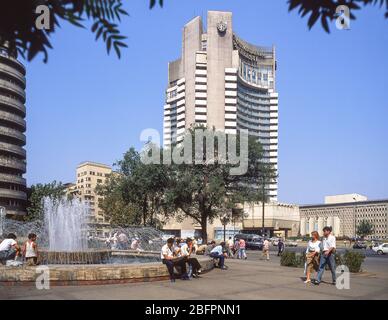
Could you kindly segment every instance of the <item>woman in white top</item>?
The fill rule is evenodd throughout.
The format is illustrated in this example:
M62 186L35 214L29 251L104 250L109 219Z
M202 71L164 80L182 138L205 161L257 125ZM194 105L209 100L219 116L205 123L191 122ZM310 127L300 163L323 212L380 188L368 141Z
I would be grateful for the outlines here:
M312 238L308 243L306 251L306 278L305 283L310 283L311 281L311 277L310 279L311 274L315 271L318 271L319 265L319 260L320 246L321 242L319 239L319 235L317 231L313 231L311 234Z

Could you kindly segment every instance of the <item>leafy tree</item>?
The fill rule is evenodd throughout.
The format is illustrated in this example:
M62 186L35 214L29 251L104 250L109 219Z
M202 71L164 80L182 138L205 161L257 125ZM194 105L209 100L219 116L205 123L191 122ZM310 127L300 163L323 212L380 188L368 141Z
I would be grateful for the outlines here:
M60 20L66 21L78 27L84 28L83 22L86 20L92 22L91 30L96 36L96 40L101 37L106 44L108 54L112 46L120 58L120 47L128 47L123 41L126 37L120 34L117 23L121 21L122 17L129 14L122 7L122 0L13 0L3 0L0 12L0 46L7 45L14 56L17 52L30 61L41 51L44 55L44 62L47 62L48 56L47 48L52 48L49 38L60 26ZM36 13L38 5L46 5L49 9L49 29L43 29L37 28L36 23L37 19L40 19L41 12Z
M219 140L216 139L215 152L215 157L206 159L206 151L204 146L204 160L203 164L194 163L190 164L185 163L172 165L172 170L170 170L169 183L166 189L165 198L166 202L175 210L177 219L182 220L187 217L191 218L201 225L202 235L205 241L207 241L207 223L231 213L236 204L246 201L256 202L261 201L266 201L267 196L260 191L262 182L276 179L275 171L269 164L262 161L263 151L261 146L254 137L250 137L248 145L248 153L244 155L248 157L248 168L246 173L241 175L232 175L230 170L233 166L229 160L225 161L222 157L219 151ZM203 128L191 128L187 134L194 139L196 130L203 130ZM240 153L243 152L238 139L237 149ZM181 146L181 153L185 152L184 146ZM233 138L230 134L227 139ZM191 144L195 146L195 140ZM263 175L267 176L263 181Z
M363 238L369 235L373 234L374 230L374 225L368 221L367 220L363 220L358 224L357 229L357 234L361 236Z
M329 25L329 21L333 21L335 19L339 17L336 11L338 6L343 5L347 6L350 10L349 15L350 20L355 20L356 18L353 12L361 9L361 6L379 5L381 7L385 5L386 10L385 14L385 18L388 18L388 0L313 0L288 0L289 7L289 11L298 10L299 14L303 17L310 13L308 21L308 25L309 29L320 19L322 26L324 30L328 33L330 32Z
M164 188L168 180L167 173L162 164L143 164L139 153L132 147L117 164L118 168L117 173L111 176L104 185L99 186L96 191L105 198L100 205L113 225L119 225L124 226L133 225L156 226L160 225L159 216L164 209L163 202Z
M35 185L32 185L27 194L28 198L27 210L27 214L25 219L29 221L35 220L43 218L43 204L42 202L43 198L48 196L54 199L59 199L63 197L66 193L64 185L60 182L54 181L50 183L44 184L39 183Z

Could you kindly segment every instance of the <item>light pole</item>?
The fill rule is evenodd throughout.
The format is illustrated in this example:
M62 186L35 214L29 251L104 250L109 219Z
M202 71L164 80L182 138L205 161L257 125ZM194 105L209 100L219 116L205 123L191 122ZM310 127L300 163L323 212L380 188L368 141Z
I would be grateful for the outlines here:
M230 221L230 217L226 214L220 218L220 220L223 226L223 233L224 243L226 240L226 226L229 222Z

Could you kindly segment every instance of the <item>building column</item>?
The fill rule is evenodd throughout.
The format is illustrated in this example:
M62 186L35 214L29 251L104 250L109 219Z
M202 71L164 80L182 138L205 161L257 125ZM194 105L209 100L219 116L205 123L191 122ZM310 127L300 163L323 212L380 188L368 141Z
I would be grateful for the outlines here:
M314 231L315 222L315 218L314 217L310 217L309 220L309 234Z
M322 232L322 228L323 230L324 224L323 217L318 217L318 230L317 230L320 235Z
M300 232L301 236L305 236L306 234L306 220L305 218L301 218L300 221Z
M334 220L332 216L329 216L327 219L327 226L329 226L333 228L334 230Z
M340 234L340 218L336 216L335 218L334 216L334 222L333 233L335 236L339 236Z

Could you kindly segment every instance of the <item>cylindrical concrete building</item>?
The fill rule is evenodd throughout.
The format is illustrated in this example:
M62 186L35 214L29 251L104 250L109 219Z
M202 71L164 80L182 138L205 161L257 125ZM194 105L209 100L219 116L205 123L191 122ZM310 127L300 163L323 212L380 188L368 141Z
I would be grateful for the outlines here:
M9 54L7 48L0 47L0 206L5 207L7 216L21 216L25 214L27 197L26 192L26 180L22 177L26 170L26 150L23 148L26 143L25 130L26 132L26 124L25 117L26 113L25 102L26 98L25 91L26 85L25 74L26 72L24 66L13 56Z

